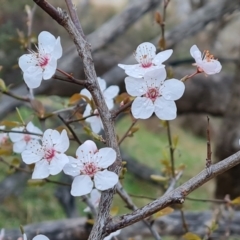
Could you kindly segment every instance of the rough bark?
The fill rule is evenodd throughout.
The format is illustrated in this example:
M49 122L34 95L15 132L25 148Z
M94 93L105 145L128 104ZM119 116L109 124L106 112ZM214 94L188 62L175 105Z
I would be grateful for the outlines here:
M235 75L230 92L231 93L229 102L227 106L226 110L220 130L218 134L215 153L216 161L220 161L223 158L230 155L235 152L239 150L240 126L240 76L240 61L237 66ZM228 194L233 198L240 196L240 179L239 177L240 167L237 166L232 169L217 177L217 182L215 196L221 198Z
M27 225L24 228L29 240L38 234L43 234L48 236L52 240L87 240L92 226L86 224L86 218L76 218L74 219L68 219L53 221L49 221ZM184 234L184 231L180 212L176 211L174 213L160 218L155 221L154 225L161 236L171 235L179 237ZM232 218L228 212L223 212L218 222L218 229L212 234L211 239L215 239L222 240L228 230L231 236L240 237L240 231L239 225L240 219L240 212L235 212ZM184 214L189 230L190 231L201 236L205 236L207 229L206 225L210 224L210 223L213 218L213 211L190 212L186 211ZM118 237L119 240L125 240L131 237L141 237L139 239L144 239L151 236L149 231L143 223L139 222L121 231L120 235ZM18 239L21 235L19 228L15 229L6 229L6 234L4 239Z

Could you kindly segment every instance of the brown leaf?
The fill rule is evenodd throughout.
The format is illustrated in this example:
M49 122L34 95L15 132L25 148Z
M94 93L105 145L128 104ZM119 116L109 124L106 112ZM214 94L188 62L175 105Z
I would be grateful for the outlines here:
M44 117L45 113L45 109L41 101L40 101L36 99L32 99L31 98L30 103L33 109L37 114L40 118Z

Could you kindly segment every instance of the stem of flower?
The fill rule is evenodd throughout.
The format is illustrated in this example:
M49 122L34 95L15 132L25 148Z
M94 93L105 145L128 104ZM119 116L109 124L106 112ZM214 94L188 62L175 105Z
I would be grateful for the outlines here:
M172 178L175 178L175 172L174 157L174 150L175 150L172 144L172 138L171 133L170 122L168 121L166 121L167 125L167 133L169 145L170 159L171 164Z

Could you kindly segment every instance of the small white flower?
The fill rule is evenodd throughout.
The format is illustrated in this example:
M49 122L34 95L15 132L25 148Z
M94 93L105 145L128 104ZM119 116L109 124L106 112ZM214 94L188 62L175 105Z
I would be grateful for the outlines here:
M96 145L92 140L87 140L77 149L76 153L77 159L69 156L69 163L65 165L63 171L67 174L75 177L72 184L71 193L74 196L80 196L85 195L91 192L94 186L99 190L102 191L112 188L118 181L118 175L113 172L107 170L108 167L113 164L116 159L116 153L113 149L108 147L104 148L98 150Z
M0 147L8 142L9 138L7 133L1 133L0 131ZM0 129L4 130L5 128L5 126L0 126Z
M22 153L22 157L23 161L27 164L31 164L35 163L35 167L33 172L32 179L40 179L47 178L50 174L55 175L61 172L63 168L69 161L68 157L64 153L69 147L69 139L66 130L63 130L61 134L55 130L49 129L44 132L41 142L41 144L37 141L30 141L26 149Z
M39 34L38 39L38 52L31 51L31 53L22 55L19 59L19 66L23 72L23 76L24 80L29 88L36 88L40 86L42 79L47 80L51 78L55 72L57 67L57 61L62 55L62 47L60 41L60 36L56 39L50 32L44 31Z
M85 121L89 123L91 128L94 133L99 133L103 128L102 120L101 119L97 109L95 109L93 113L97 115L90 117L88 117ZM91 105L87 105L85 110L83 114L83 117L89 116L90 115L92 110L90 106Z
M36 135L26 134L24 134L25 127L17 127L12 129L12 130L17 131L21 131L24 133L16 133L10 132L9 135L10 138L13 143L13 151L16 153L22 153L26 148L30 141L34 140L38 140L42 137ZM29 132L38 134L42 134L42 132L38 127L34 126L32 122L29 122L26 127L26 130Z
M134 118L139 119L147 119L155 112L158 118L164 120L171 120L176 118L176 113L177 109L174 101L180 98L183 94L185 89L185 85L180 81L176 79L172 79L164 81L166 77L166 72L165 67L161 69L153 70L145 74L143 79L139 79L131 77L126 77L125 79L126 89L129 94L136 97L132 104L131 109Z
M90 199L89 199L93 206L96 208L98 207L100 200L101 194L97 189L93 189L90 194ZM84 209L84 212L90 212L90 208L88 207Z
M151 70L158 69L166 67L162 63L168 59L172 54L173 50L172 49L166 50L161 52L156 55L156 48L153 44L148 42L144 42L137 47L135 54L135 59L137 60L138 64L132 65L128 65L118 64L119 67L125 70L125 73L130 76L136 78L142 78L146 72L153 71Z
M204 53L202 54L196 45L193 45L190 50L190 52L191 56L195 59L196 63L195 65L197 66L199 72L204 72L208 75L210 75L218 73L221 71L222 67L221 63L217 60L214 59L213 55L210 54L209 51L204 51Z
M114 232L109 235L102 240L110 240L115 236L119 235L121 231L122 230L118 230Z
M109 109L112 109L114 107L114 103L113 99L118 95L119 91L119 87L116 85L108 86L110 87L106 88L106 81L103 79L99 77L98 78L98 83L105 99L107 105ZM80 94L83 95L87 96L90 99L92 99L91 93L86 89L82 89L84 90L81 90Z
M103 79L99 77L98 78L98 82L101 90L105 99L107 105L110 110L114 107L114 101L113 99L118 95L119 91L119 87L116 85L108 86L110 87L106 88L106 81ZM97 115L95 116L93 116L86 119L86 123L87 122L90 124L91 128L94 133L99 133L103 127L102 121L99 114L97 109L96 109L92 112ZM88 103L82 117L84 117L89 116L91 113L91 107ZM82 89L84 90L81 90L80 94L86 96L90 99L92 99L91 93L86 89Z
M35 236L32 240L49 240L49 238L44 235L38 234L40 235ZM27 237L25 233L23 235L23 240L27 240Z

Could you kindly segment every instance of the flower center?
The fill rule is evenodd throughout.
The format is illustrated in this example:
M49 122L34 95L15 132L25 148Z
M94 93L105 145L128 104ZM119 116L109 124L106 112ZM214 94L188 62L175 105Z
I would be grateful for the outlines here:
M31 136L29 134L25 134L24 137L24 141L28 143L31 139Z
M48 149L46 149L45 152L45 159L49 162L52 160L56 153L56 150L52 148Z
M211 54L210 54L209 50L204 50L203 55L203 60L208 61L206 62L210 62L214 60L214 56Z
M92 162L88 163L85 163L82 172L81 170L82 174L89 175L91 177L93 177L99 170L98 166L94 163Z
M146 94L145 93L145 97L150 98L153 102L160 96L159 89L157 88L149 88Z
M50 58L47 54L45 55L40 55L39 53L38 60L38 65L42 68L46 67L48 65Z
M149 57L146 53L144 56L143 54L140 60L140 62L143 68L148 68L152 66L153 64L152 63L152 59L150 58Z

